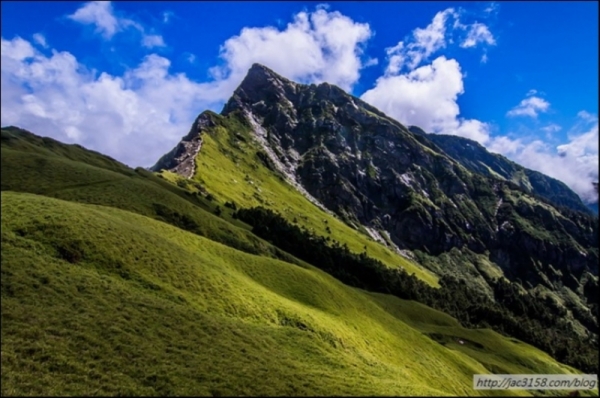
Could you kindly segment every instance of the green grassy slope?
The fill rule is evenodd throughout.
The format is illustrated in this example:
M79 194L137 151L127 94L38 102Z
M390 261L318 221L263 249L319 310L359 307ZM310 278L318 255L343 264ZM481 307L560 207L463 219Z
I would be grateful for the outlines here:
M199 195L194 195L140 168L134 170L104 156L73 145L66 145L49 139L44 141L39 137L20 131L2 129L1 165L2 171L0 178L2 191L10 190L44 195L71 201L115 207L169 222L181 226L181 217L163 215L165 209L170 212L185 216L189 230L211 239L251 253L286 259L293 262L299 261L253 235L249 230L249 226L228 216L228 209L224 209L221 218L213 214L216 204L209 202ZM48 150L43 146L45 141L52 144L52 150Z
M347 244L350 250L356 253L367 251L368 255L381 261L391 267L401 266L432 286L437 286L437 276L430 271L408 260L363 234L359 233L337 218L321 210L261 161L257 154L261 150L253 140L248 126L244 124L233 114L226 117L215 114L210 115L216 126L202 136L203 141L199 156L196 159L196 172L193 178L202 184L222 202L231 201L242 207L266 206L277 211L290 221L295 221L300 225L312 230L317 234Z
M222 211L221 218L212 214L218 204L170 183L178 180L168 173L164 173L164 180L140 168L134 170L108 157L75 145L67 145L46 137L40 137L16 128L2 128L1 160L2 164L1 189L41 194L71 201L115 207L159 219L165 219L157 213L156 205L191 218L198 234L250 253L266 255L294 262L299 261L250 233L249 226L230 217L230 210L222 205L228 198L242 205L265 203L256 199L248 201L240 200L236 195L228 196L230 189L246 198L249 194L243 188L221 183L223 178L240 175L244 178L244 170L238 169L231 159L220 152L221 157L212 157L214 145L210 145L210 137L206 137L203 147L203 162L215 159L213 165L219 165L218 169L205 169L204 174L211 183L206 184L219 200ZM400 264L432 285L437 286L437 276L408 261L352 229L342 222L320 210L286 183L279 179L256 159L248 157L247 164L253 174L265 179L279 196L287 201L285 207L273 206L288 215L297 214L300 223L326 235L326 228L330 227L332 238L348 244L353 251L361 253L367 245L369 254L394 267ZM221 188L223 193L213 190ZM168 219L172 224L178 223Z
M490 392L471 390L472 374L500 370L517 370L521 373L562 373L572 371L539 351L486 330L470 331L462 328L450 317L414 303L352 289L311 266L302 267L266 257L248 254L153 219L115 208L70 202L26 193L2 192L1 302L2 340L2 395L40 394L247 395L414 395L476 395ZM458 338L481 344L483 348L457 347L449 340ZM424 332L451 335L445 346L426 336Z
M84 148L76 144L68 145L48 137L41 137L19 128L12 126L7 127L3 127L0 132L0 141L3 148L7 148L18 151L28 153L61 158L80 162L101 168L129 175L133 171L125 165L103 154L90 150Z
M400 320L429 336L436 341L449 348L465 354L475 359L493 373L502 374L528 374L532 368L544 374L571 373L579 373L574 369L565 365L559 365L546 354L541 354L539 350L518 340L511 338L499 338L499 335L490 329L468 329L461 326L456 319L417 302L402 300L393 296L376 293L369 293L381 307Z

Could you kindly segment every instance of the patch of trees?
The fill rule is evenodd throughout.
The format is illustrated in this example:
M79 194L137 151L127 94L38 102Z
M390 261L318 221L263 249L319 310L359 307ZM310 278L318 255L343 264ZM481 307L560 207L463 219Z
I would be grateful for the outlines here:
M575 332L571 323L564 318L566 311L551 301L529 294L523 294L516 285L503 279L493 280L494 301L480 291L467 286L466 282L450 276L441 276L439 289L431 287L401 268L392 269L375 259L368 257L366 251L360 254L352 253L346 245L314 234L305 228L294 225L272 210L261 207L247 209L239 209L234 216L253 226L252 232L283 250L325 271L348 285L375 292L391 294L403 299L415 300L455 317L467 328L488 327L504 335L513 337L537 347L548 353L557 360L589 373L598 373L598 336L592 333L589 338L581 339ZM597 310L593 315L597 324Z

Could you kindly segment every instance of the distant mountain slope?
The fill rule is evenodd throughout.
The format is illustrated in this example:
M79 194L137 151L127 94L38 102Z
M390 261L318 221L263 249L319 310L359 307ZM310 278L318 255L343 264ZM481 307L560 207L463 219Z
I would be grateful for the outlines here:
M458 136L435 134L426 134L420 129L414 126L409 126L410 131L423 134L451 157L458 161L469 170L485 175L500 177L516 184L528 193L546 199L554 204L567 207L573 210L589 213L590 210L575 193L562 182L536 171L528 169L498 154L488 152L485 148L475 141Z
M125 165L103 154L86 149L76 144L70 145L60 142L49 137L41 137L22 129L12 126L1 128L1 147L25 153L36 154L42 156L56 157L84 163L88 165L97 167L120 173L129 176L133 174L133 170Z

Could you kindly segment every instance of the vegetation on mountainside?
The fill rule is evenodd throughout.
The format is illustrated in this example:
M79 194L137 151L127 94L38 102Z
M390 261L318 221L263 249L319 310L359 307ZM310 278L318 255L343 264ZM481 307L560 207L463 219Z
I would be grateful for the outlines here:
M563 183L539 172L525 168L499 154L489 152L477 142L463 137L440 134L427 134L411 125L410 130L426 137L433 142L442 150L472 171L487 175L493 176L498 179L511 181L539 201L557 206L562 209L567 209L589 213L588 209L578 196Z
M347 286L311 266L301 267L269 258L247 254L149 218L110 207L87 205L24 193L2 192L2 277L0 281L2 329L2 395L338 395L527 395L526 391L472 391L472 373L570 373L576 370L554 362L548 355L528 345L507 339L489 330L467 330L453 319L432 309L386 295L373 295ZM549 390L546 395L561 394Z
M437 286L437 276L428 270L400 256L390 249L352 228L336 217L322 210L310 202L297 190L285 182L284 177L273 171L263 156L258 155L261 151L252 139L250 127L244 124L244 119L235 114L225 117L207 111L215 127L207 128L202 137L203 141L201 153L196 159L197 168L193 180L201 184L222 203L231 202L240 207L267 206L278 211L290 222L295 219L298 224L312 230L318 235L347 244L350 250L355 253L360 253L367 247L370 256L379 260L389 267L402 266L430 285Z
M461 277L469 287L493 299L494 279L503 276L543 300L547 297L556 298L558 307L566 310L565 318L573 324L574 337L584 338L588 332L594 333L593 305L582 292L589 273L596 282L598 270L597 218L560 208L526 193L535 186L523 169L499 180L502 171L481 174L466 162L477 160L468 156L456 161L425 136L410 134L405 127L333 86L325 84L308 86L290 82L267 68L253 66L244 80L209 128L200 129L199 134L211 140L197 157L197 174L207 173L203 178L209 182L213 175L226 176L236 172L236 167L224 168L231 158L243 152L269 153L269 157L257 155L273 178L277 168L288 172L291 178L303 182L301 186L352 228L408 251L399 251L408 258L428 256L443 258L419 264L440 275L455 275ZM234 201L244 208L260 206L276 209L288 222L319 229L314 234L345 244L343 240L330 236L317 217L308 225L296 215L288 216L286 208L278 203L285 196L277 195L263 202L259 186L232 183L227 186L224 180L214 192L228 190L235 195L251 194L256 203ZM496 164L482 157L476 167L497 170ZM563 185L553 187L578 200L577 195ZM238 128L245 130L252 130L247 138L239 140ZM212 154L208 167L200 162L207 153ZM360 246L348 248L357 255L366 249ZM250 148L240 151L237 141L248 143ZM237 168L253 167L251 163L238 162ZM369 257L382 259L368 248ZM393 261L385 264L393 268L399 262ZM212 139L219 136L218 145ZM255 172L248 173L252 181ZM545 188L554 189L550 183Z
M558 360L591 373L598 373L597 313L586 317L590 327L597 334L585 340L580 339L569 322L564 319L566 311L529 293L524 294L514 285L502 278L498 278L492 281L494 301L480 291L469 287L465 282L445 275L440 280L440 289L432 288L400 268L391 269L377 260L370 258L365 251L359 255L350 252L347 247L335 241L328 245L328 240L305 229L289 223L280 215L269 209L260 208L240 209L234 215L245 222L254 226L252 231L285 251L318 267L349 285L376 292L392 294L400 298L418 301L455 317L466 327L490 327L499 332L529 343L549 353Z
M576 242L564 231L578 231L579 227L596 231L590 223L592 219L573 210L555 209L547 204L548 199L538 201L531 195L522 195L523 190L509 180L499 182L500 203L489 178L472 173L458 165L449 170L438 156L440 163L433 174L423 169L423 175L443 186L455 184L458 175L465 183L472 198L477 200L478 206L470 205L470 201L432 201L417 193L409 193L405 210L419 214L424 222L437 225L451 225L463 242L469 242L473 234L468 228L476 229L481 237L486 235L486 220L496 218L497 211L502 224L505 219L518 229L524 239L552 247L573 247L597 256L592 240ZM267 157L254 144L244 118L234 112L225 117L213 114L212 119L216 127L207 129L202 133L204 142L201 156L196 158L197 166L196 178L211 191L240 207L264 206L276 210L289 225L294 224L304 227L307 232L327 246L339 249L346 246L356 259L363 250L366 257L381 260L381 256L371 247L350 247L344 240L332 235L330 231L339 231L338 226L330 229L313 206L288 206L293 202L288 193L272 187L285 186ZM597 336L597 308L590 302L591 313L580 306L569 307L567 315L580 323L573 325L562 318L559 323L540 314L540 320L527 319L527 315L518 311L522 305L519 300L507 299L510 304L493 302L502 299L494 296L502 268L488 266L485 271L472 267L477 277L458 283L446 275L447 284L473 293L471 297L482 297L483 308L474 308L467 294L459 308L448 303L449 298L425 299L440 306L469 325L484 325L487 310L494 307L494 328L510 335L517 335L546 349L562 359L590 369L596 367L597 357L594 352L597 342L586 348L587 341L581 339L581 324ZM514 278L532 276L534 284L541 271L529 264L532 252L530 248L512 261L520 265L513 267ZM328 271L336 270L335 276L355 286L364 287L364 282L356 283L363 275L355 275L345 269L330 267L336 261L329 261ZM307 254L314 248L295 251L280 240L281 248L314 264L320 256ZM544 300L541 296L530 294L525 299L533 301L534 314ZM410 285L414 279L398 282L399 297L407 297L403 283ZM444 217L432 217L430 207L444 208ZM371 289L379 291L388 285L384 282L371 284ZM386 265L390 270L401 265L400 260L388 261ZM556 341L565 342L566 350L555 352ZM374 280L395 279L383 271ZM345 221L351 225L357 222L351 211ZM509 296L520 293L518 287L510 285ZM540 338L546 324L552 325L551 332ZM541 313L552 311L554 307L541 305ZM485 248L482 242L475 241L476 250L481 251ZM309 204L294 190L290 190L302 203ZM262 235L255 230L260 236L270 239L274 243L277 238L266 234ZM323 147L314 147L311 156ZM589 279L592 286L597 283L597 279ZM451 268L443 273L454 273L455 269ZM525 250L514 245L514 251ZM433 183L431 193L438 189ZM476 315L468 315L469 311L475 311ZM415 272L407 267L408 274ZM517 309L508 308L513 303ZM553 227L546 230L546 223ZM469 275L457 273L463 278ZM304 161L311 157L305 154ZM309 139L315 139L307 132ZM318 249L313 252L323 254ZM579 286L571 285L577 290Z
M98 153L90 152L76 145L66 145L48 138L43 139L23 130L2 128L1 164L2 170L0 181L2 191L8 190L33 193L76 202L110 206L148 216L160 220L246 252L276 258L284 258L291 262L297 261L251 233L249 226L231 218L231 210L225 209L220 217L213 214L218 205L199 194L194 194L158 177L142 168L132 169Z

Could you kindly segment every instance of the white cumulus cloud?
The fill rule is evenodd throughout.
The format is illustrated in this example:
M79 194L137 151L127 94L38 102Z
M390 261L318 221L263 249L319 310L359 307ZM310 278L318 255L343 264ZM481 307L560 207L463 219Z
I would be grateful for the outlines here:
M164 47L165 45L163 38L159 35L144 35L142 40L142 44L143 46L148 48L159 47Z
M193 82L181 75L168 74L169 60L154 55L148 56L138 67L121 76L112 76L106 73L97 74L84 68L71 53L54 51L50 57L37 52L26 40L17 38L10 41L2 39L1 125L15 125L29 130L37 134L50 136L65 142L76 143L104 153L133 166L149 166L188 130L194 116L199 112L195 104L206 102L204 86Z
M584 110L580 111L577 115L583 122L597 123L598 121L598 117L595 115L588 112Z
M106 154L132 166L151 166L186 134L196 116L205 109L218 109L232 94L254 62L262 63L291 79L308 82L328 81L348 89L359 79L359 70L375 61L371 60L362 61L362 45L373 35L368 25L357 23L338 12L328 12L322 7L311 13L300 13L283 29L268 27L243 29L239 35L232 37L223 44L220 54L223 63L212 70L214 78L203 82L193 81L184 74L170 72L170 60L155 54L150 54L139 64L119 76L100 71L90 70L80 63L72 53L52 49L52 55L42 54L28 41L18 37L11 40L2 39L1 62L1 124L19 126L40 135L49 136L65 142L76 143ZM122 24L111 24L105 15L101 23L105 30L114 34ZM105 9L112 10L105 4L100 4L91 10Z
M115 13L110 1L93 1L84 4L72 14L67 17L76 22L86 25L93 25L96 31L102 35L105 39L109 40L117 33L123 31L128 28L133 28L139 32L142 37L141 42L143 46L149 48L165 46L163 37L159 35L146 33L145 29L141 23L137 22L132 19L123 17L118 17ZM163 14L166 23L168 21L167 17Z
M464 48L476 47L481 44L491 46L496 44L495 40L487 25L477 22L470 24L461 23L461 11L449 8L437 13L426 28L416 28L407 39L399 42L394 46L386 49L389 62L386 74L397 74L403 71L409 71L414 69L436 52L446 47L457 40L462 42L460 46ZM482 63L487 62L487 55L483 54Z
M425 28L418 28L413 31L407 42L401 41L396 45L387 49L386 50L389 60L388 67L386 73L391 74L397 74L405 67L411 70L418 66L421 62L428 59L432 54L446 46L446 26L449 18L453 18L457 19L458 15L453 8L449 8L436 14L430 24Z
M32 36L34 41L35 42L39 45L44 48L48 48L48 44L47 44L45 36L39 33L37 33Z
M82 24L94 25L97 32L101 33L105 38L109 39L122 27L119 21L115 16L110 1L92 1L84 5L74 13L67 17Z
M593 181L598 181L598 121L596 116L584 111L579 114L582 123L576 124L575 130L569 136L568 142L554 147L539 140L535 140L525 143L523 139L511 139L505 136L494 137L488 146L489 150L502 154L528 168L539 171L563 182L579 195L586 202L590 203L598 201L598 196L592 185Z
M221 56L226 62L226 66L212 69L214 77L229 75L233 80L239 80L254 62L265 64L290 79L305 82L327 82L338 85L349 91L360 77L359 70L375 61L361 61L362 46L372 35L369 25L356 22L338 12L329 12L320 6L314 13L299 12L283 31L274 27L252 28L244 28L240 34L227 40L221 48Z
M440 56L429 65L425 65L405 74L390 76L383 76L378 79L374 88L364 93L361 98L406 125L416 125L428 132L458 135L478 141L482 144L486 143L489 137L489 126L485 123L473 119L467 120L459 117L460 110L457 101L458 96L464 92L463 77L458 61Z
M475 23L471 25L468 31L467 36L461 44L460 46L464 48L469 48L477 46L480 43L485 43L489 45L495 45L496 43L494 38L488 27L484 24L480 23Z
M531 95L527 98L523 99L516 107L507 112L507 116L513 117L518 116L528 116L536 119L539 113L545 112L550 108L550 103L543 99L539 97Z
M406 125L416 125L428 132L458 135L472 139L484 145L489 139L490 129L488 124L474 119L467 119L460 117L460 110L457 102L458 96L464 93L463 74L459 63L454 59L448 59L444 56L439 56L430 63L417 67L431 56L449 43L453 32L471 29L477 30L477 25L467 25L460 23L460 13L451 8L436 13L430 24L425 28L416 28L409 38L388 49L388 64L385 74L377 79L374 87L363 94L361 98Z

